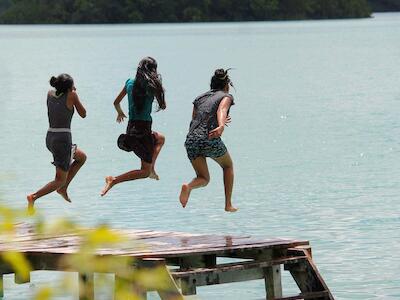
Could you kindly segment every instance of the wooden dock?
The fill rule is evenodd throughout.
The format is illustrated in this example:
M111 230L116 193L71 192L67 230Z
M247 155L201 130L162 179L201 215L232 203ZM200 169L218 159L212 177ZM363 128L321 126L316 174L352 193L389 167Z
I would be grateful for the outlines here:
M97 249L95 255L101 257L135 257L135 263L132 269L162 267L170 279L168 283L168 290L157 290L161 299L182 299L186 295L195 295L197 287L219 284L230 283L261 279L265 281L266 299L286 300L299 299L334 299L312 259L311 248L308 241L301 240L256 238L251 236L230 236L199 234L192 234L177 232L163 232L147 230L117 230L130 239L137 241L144 246L118 249ZM60 262L63 257L74 255L80 248L80 236L71 233L59 236L37 237L27 225L18 229L18 234L11 240L0 239L0 253L11 250L24 254L32 265L32 270L66 271ZM299 295L283 296L283 289L281 279L282 265L284 270L289 271L299 288ZM0 269L1 281L4 274L14 273L6 263L0 262ZM81 278L93 289L93 274L80 274ZM236 262L226 263L219 263L218 258L232 258ZM94 299L93 291L80 297L82 299ZM140 290L140 298L146 299L147 290ZM16 283L23 283L16 276ZM115 274L116 283L119 279L118 274ZM113 269L106 273L113 273ZM69 271L80 271L67 269Z

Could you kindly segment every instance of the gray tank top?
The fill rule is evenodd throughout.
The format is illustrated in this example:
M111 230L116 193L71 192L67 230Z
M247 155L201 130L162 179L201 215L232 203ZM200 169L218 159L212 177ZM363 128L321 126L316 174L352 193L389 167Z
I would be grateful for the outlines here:
M50 131L55 128L56 133L58 128L60 130L65 129L70 129L72 117L74 113L74 109L70 110L67 106L67 97L68 93L66 93L56 96L55 91L51 90L48 94L47 101L48 115Z
M196 98L193 103L196 113L194 119L191 121L188 136L194 136L197 138L208 138L208 132L218 127L217 112L219 105L221 101L224 97L230 97L232 101L232 105L234 105L234 100L232 95L219 90L211 90Z

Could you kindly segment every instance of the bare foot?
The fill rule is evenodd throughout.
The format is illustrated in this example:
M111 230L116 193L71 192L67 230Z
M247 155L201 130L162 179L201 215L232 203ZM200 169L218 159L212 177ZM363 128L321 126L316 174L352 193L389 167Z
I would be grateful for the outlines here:
M158 175L155 171L154 169L150 172L149 177L150 179L159 180L159 176Z
M189 199L190 193L190 189L188 185L189 184L183 184L182 186L180 195L179 199L181 204L183 208L185 208Z
M34 212L34 203L35 201L34 196L35 195L31 194L27 196L28 206L28 212L29 214L33 214Z
M107 176L105 179L106 184L105 185L105 186L101 192L101 194L99 195L103 196L113 187L114 183L113 184L114 179L115 178L111 176Z
M62 188L60 189L58 189L57 192L59 194L63 197L64 200L70 203L72 202L67 193L67 190Z
M227 206L229 207L225 207L225 211L228 212L236 212L238 209L232 206Z

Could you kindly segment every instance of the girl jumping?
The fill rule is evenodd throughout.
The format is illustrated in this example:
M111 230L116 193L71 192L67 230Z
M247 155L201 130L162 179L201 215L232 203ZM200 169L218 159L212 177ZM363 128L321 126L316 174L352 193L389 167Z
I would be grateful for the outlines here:
M47 93L47 102L49 125L46 138L46 146L53 156L56 169L55 179L36 192L27 196L28 208L32 209L36 200L45 195L55 191L61 195L66 201L71 202L67 192L68 186L86 160L86 154L72 143L71 128L71 122L75 108L82 119L86 117L86 111L79 98L72 77L67 74L62 74L57 77L53 76L50 80L50 85L55 88Z
M137 170L133 170L117 176L107 176L105 179L105 186L100 195L104 196L113 186L122 182L145 178L147 177L158 180L159 178L155 170L155 163L158 156L165 141L165 137L158 132L152 131L152 119L151 115L153 99L156 98L160 110L166 109L165 97L160 75L157 72L157 63L155 59L151 57L146 57L140 61L135 78L127 80L124 87L114 101L114 106L117 112L117 123L122 122L126 117L121 108L120 104L124 97L128 94L129 114L129 119L126 134L121 134L118 139L118 147L123 150L128 152L133 151L141 160L141 168Z
M231 83L227 70L217 69L211 79L211 89L207 92L197 97L193 102L194 106L189 131L185 142L185 146L188 157L196 173L196 177L189 182L182 185L179 201L184 208L187 204L191 191L194 189L206 186L210 179L206 157L210 157L220 165L223 170L223 174L225 191L225 211L234 212L238 210L232 204L231 200L234 176L233 164L229 153L221 138L226 123L230 122L229 113L229 109L234 103L233 97L229 92L229 87Z

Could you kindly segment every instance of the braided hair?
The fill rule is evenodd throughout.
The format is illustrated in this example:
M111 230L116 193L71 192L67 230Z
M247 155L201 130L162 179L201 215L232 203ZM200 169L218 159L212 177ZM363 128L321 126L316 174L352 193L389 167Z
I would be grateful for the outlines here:
M157 63L155 59L151 57L144 57L140 62L138 66L135 79L135 83L132 90L132 97L134 101L135 107L139 112L143 109L146 97L150 93L156 97L159 107L158 111L162 109L163 111L166 107L164 89L161 82L161 76L157 72Z

